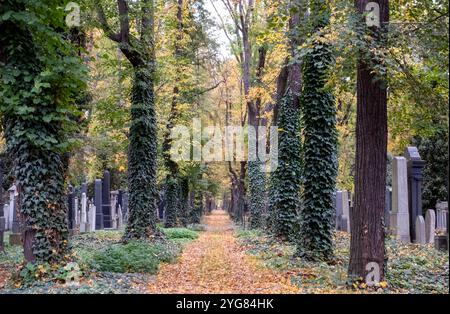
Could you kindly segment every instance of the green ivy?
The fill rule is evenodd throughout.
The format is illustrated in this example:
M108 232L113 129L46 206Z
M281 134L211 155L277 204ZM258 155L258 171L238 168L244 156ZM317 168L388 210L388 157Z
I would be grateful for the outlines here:
M195 191L194 200L194 207L191 213L190 218L192 224L198 224L201 222L201 218L203 213L203 192L201 191Z
M254 229L262 227L262 214L264 210L265 204L265 173L260 169L263 164L259 161L249 161L248 164L249 188L250 208L250 228Z
M177 227L177 213L180 202L179 195L180 197L180 189L178 179L171 176L168 176L166 180L166 203L165 218L165 222L164 227L168 228Z
M333 194L335 187L337 171L337 146L336 115L334 96L326 85L328 80L330 69L334 62L332 47L323 43L318 39L314 39L302 62L303 88L301 97L302 115L302 124L304 141L303 146L303 171L302 208L300 215L299 240L297 250L298 255L309 260L329 260L333 254L332 232L333 228L332 221L334 212L333 201ZM329 12L328 1L316 0L311 2L313 30L318 30L327 25Z
M274 218L273 229L276 235L288 239L293 239L293 236L296 232L298 220L297 219L300 202L300 198L301 166L300 161L301 144L299 130L299 109L293 106L294 96L292 92L288 90L285 97L279 102L278 124L279 132L278 163L278 167L272 175L270 206L269 210Z
M13 162L10 175L19 187L21 220L25 240L31 242L32 253L25 258L34 263L62 263L69 258L67 215L67 207L65 195L65 166L62 158L72 143L70 136L77 127L73 122L79 114L75 107L78 93L85 88L86 70L71 43L67 38L63 15L64 1L6 0L0 7L0 25L3 33L0 39L1 59L0 108L3 130L6 141L7 154L12 157Z
M124 240L148 238L161 235L156 226L156 205L157 193L156 182L157 140L156 136L157 132L155 110L153 76L153 70L154 66L151 61L151 56L146 56L150 59L146 60L147 66L139 67L134 67L134 76L132 90L131 112L130 143L128 157L128 187L130 192L129 201L129 216L124 236Z

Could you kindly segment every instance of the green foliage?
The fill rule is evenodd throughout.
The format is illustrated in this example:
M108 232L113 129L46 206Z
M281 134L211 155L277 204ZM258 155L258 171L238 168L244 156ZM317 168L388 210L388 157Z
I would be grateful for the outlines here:
M301 97L302 111L302 123L304 140L303 149L303 172L302 209L300 213L300 226L299 233L298 254L305 259L317 260L329 260L332 256L332 222L334 210L333 203L333 194L335 187L337 171L337 141L335 104L333 95L326 85L328 80L330 70L334 61L332 47L315 40L303 59L302 69L303 81L303 89ZM327 8L326 1L313 1L312 14L313 23L316 29L325 26L327 22Z
M8 153L14 160L10 176L14 178L21 191L21 212L24 223L25 236L32 239L32 256L27 257L39 263L52 263L61 262L65 257L69 249L67 244L68 234L64 180L67 166L62 157L74 141L70 137L76 128L75 120L80 115L75 106L78 93L85 88L85 70L72 45L66 38L62 5L65 1L35 1L29 0L4 2L0 9L0 24L5 33L0 40L0 44L6 57L1 64L0 109Z
M152 273L156 273L160 262L173 262L179 253L180 247L169 242L161 242L151 243L144 241L131 241L126 244L113 244L98 252L93 256L92 267L100 271L114 272L123 273L127 272Z
M264 165L259 161L249 161L248 164L249 190L250 224L250 228L260 228L262 225L262 214L264 210L265 204L265 174L260 168Z
M275 216L273 227L275 234L287 239L292 239L297 230L298 222L297 218L300 201L300 183L301 171L300 156L301 146L299 130L299 114L298 109L293 106L293 93L289 90L286 95L279 103L279 113L278 120L279 136L278 159L278 167L272 174L272 180L270 193L271 197L269 211Z
M191 212L190 219L191 223L194 224L200 224L202 215L203 213L203 192L201 191L196 191L194 197L194 207Z
M165 221L165 225L164 223L165 228L171 228L177 226L177 216L180 203L180 190L177 178L173 178L172 176L168 176L166 182L166 198Z
M157 233L156 224L156 204L157 194L156 181L157 133L154 101L153 78L153 71L151 62L147 60L148 64L148 68L135 68L132 92L131 110L130 143L128 158L128 173L129 203L129 216L124 237L125 240L147 238Z
M198 233L195 231L185 228L169 228L167 229L163 229L164 234L166 235L168 239L174 239L183 238L190 239L194 239L198 238Z

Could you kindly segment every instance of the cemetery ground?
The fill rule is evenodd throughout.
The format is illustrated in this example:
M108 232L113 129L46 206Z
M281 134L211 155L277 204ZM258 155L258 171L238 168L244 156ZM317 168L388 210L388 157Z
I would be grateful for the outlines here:
M62 277L73 279L72 283L59 284L52 281L43 281L27 285L17 286L12 275L23 259L21 246L6 246L5 252L0 254L0 293L448 293L449 285L448 253L436 250L432 245L401 244L389 238L386 242L387 254L387 280L374 289L370 289L364 285L348 287L346 281L347 265L349 250L349 233L338 231L334 235L335 259L330 263L309 263L294 257L295 247L257 230L245 230L235 226L224 211L218 210L203 217L203 224L185 228L163 229L168 241L151 244L139 242L133 242L126 245L119 244L123 231L111 230L74 235L71 240L77 264L69 265ZM29 273L39 274L43 269Z

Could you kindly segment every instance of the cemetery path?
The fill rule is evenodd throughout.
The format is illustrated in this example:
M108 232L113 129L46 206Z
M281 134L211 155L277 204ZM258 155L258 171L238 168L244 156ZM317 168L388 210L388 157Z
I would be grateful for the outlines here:
M148 283L148 293L246 293L255 294L278 293L299 293L299 288L290 284L289 275L265 268L261 263L247 255L236 242L233 231L233 225L227 213L221 210L217 210L203 218L208 230L201 233L198 239L186 245L177 263L173 264L162 264L157 276L154 281Z

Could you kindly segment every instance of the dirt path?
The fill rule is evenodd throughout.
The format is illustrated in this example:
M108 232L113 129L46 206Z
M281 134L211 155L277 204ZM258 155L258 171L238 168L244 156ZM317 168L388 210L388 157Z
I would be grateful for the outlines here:
M184 249L182 255L176 264L163 264L154 282L149 282L148 293L272 293L298 293L299 289L289 283L289 278L281 273L264 268L256 261L248 257L237 244L233 232L233 227L227 212L217 210L204 217L204 222L207 226L207 230L203 232L197 240L188 244Z

